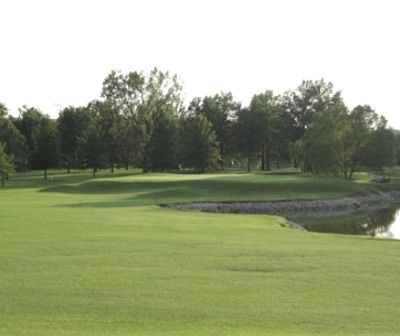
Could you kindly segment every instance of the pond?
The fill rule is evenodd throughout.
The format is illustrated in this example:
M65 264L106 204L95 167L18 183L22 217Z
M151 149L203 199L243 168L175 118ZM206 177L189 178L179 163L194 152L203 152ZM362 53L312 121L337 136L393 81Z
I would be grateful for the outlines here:
M327 216L308 218L293 218L292 220L302 226L308 231L327 233L349 234L356 235L366 235L396 239L400 239L400 205L394 206L370 212L358 213L336 216Z

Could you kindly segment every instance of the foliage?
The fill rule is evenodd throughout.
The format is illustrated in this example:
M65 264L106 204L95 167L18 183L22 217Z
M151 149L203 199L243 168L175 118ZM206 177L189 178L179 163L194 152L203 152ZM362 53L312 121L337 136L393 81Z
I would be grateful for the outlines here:
M216 139L216 135L212 127L212 125L204 115L195 115L183 121L182 140L182 154L181 161L183 167L194 167L199 173L203 173L207 169L215 169L218 167L218 163L220 159L220 154L217 140Z
M70 106L61 110L57 120L57 124L60 136L60 147L62 158L69 174L71 168L80 168L80 159L78 153L79 139L89 123L90 117L90 110L86 107L76 107Z
M59 135L56 122L48 117L43 115L38 126L34 131L33 135L34 153L35 165L39 168L44 170L44 179L47 180L47 170L50 168L58 167L59 165L60 150L59 145Z
M12 160L16 167L16 169L21 171L26 169L26 163L28 159L28 148L24 137L14 124L11 118L4 114L4 116L0 118L0 141L7 145L6 146L5 150L8 155L12 157Z
M79 139L79 150L82 156L84 161L83 163L84 167L88 167L92 168L92 174L93 178L94 178L98 169L103 167L106 161L106 149L104 137L102 133L102 130L97 121L92 119L89 123L88 126Z
M5 151L5 146L4 144L0 142L0 166L1 184L3 188L5 184L5 178L14 171L14 166L11 161L11 160Z
M28 157L26 163L29 169L41 169L38 165L38 159L34 156L38 153L35 150L34 134L39 126L41 121L44 117L41 111L33 107L24 106L19 110L19 114L18 118L14 120L14 124L25 139L28 148Z
M206 96L202 99L198 98L193 99L189 107L189 113L196 115L204 115L211 124L216 135L216 138L219 144L220 158L220 166L223 170L228 157L232 156L233 148L234 147L231 140L233 136L233 129L234 121L237 116L237 114L241 107L240 103L235 101L232 93L226 93L222 92L213 96Z
M293 157L301 166L302 171L316 173L331 173L341 175L346 179L351 180L354 173L364 168L380 171L386 166L392 165L395 159L394 140L393 133L387 129L385 120L381 118L379 124L377 114L368 106L357 106L350 113L341 99L337 99L327 110L316 113L314 121L292 148Z
M368 144L364 153L363 161L363 165L367 167L376 173L381 174L383 173L385 167L390 167L395 165L396 161L396 141L395 136L392 130L386 128L386 121L381 119L378 128L372 133Z
M334 92L332 82L305 80L295 89L278 96L269 90L253 96L249 106L244 106L235 100L232 93L221 92L217 94L194 98L186 108L182 102L183 85L177 76L155 68L148 73L112 71L104 79L101 91L101 98L93 100L86 106L77 107L69 106L61 110L57 119L58 136L54 134L52 143L54 147L51 166L56 162L68 170L82 167L81 163L110 168L112 174L115 167L139 167L143 172L176 170L180 167L193 168L201 172L207 169L219 169L247 166L247 171L259 166L263 170L270 170L274 161L279 168L280 163L289 163L290 156L295 167L300 167L304 172L321 173L330 173L351 179L354 173L363 169L379 171L392 164L394 159L392 138L386 124L370 106L358 106L351 111L348 110L339 92ZM5 142L7 154L12 157L18 170L42 168L48 159L43 160L49 153L42 142L45 153L41 153L35 141L42 125L42 120L50 118L35 107L22 106L18 118L7 117L8 111L4 104L0 104L0 141ZM96 139L93 122L99 129L97 142L101 148L98 162L87 157L91 155L79 142L80 138L86 144L88 135ZM205 157L194 158L198 153L194 148L205 148ZM187 128L193 128L196 135L188 134ZM218 158L219 168L213 163ZM200 116L207 121L195 119ZM93 121L90 131L88 123ZM378 151L382 145L384 152ZM60 142L60 151L56 149ZM209 125L214 135L210 134ZM217 145L218 154L214 153Z
M236 127L236 134L238 147L243 156L247 159L247 169L249 173L252 167L252 163L259 154L260 153L260 149L264 143L266 133L267 115L261 110L244 108L239 111Z

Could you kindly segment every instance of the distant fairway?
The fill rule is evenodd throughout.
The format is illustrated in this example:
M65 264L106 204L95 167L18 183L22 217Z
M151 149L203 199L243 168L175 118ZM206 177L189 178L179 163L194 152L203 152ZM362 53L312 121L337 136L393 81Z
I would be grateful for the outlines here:
M198 175L117 173L113 176L102 171L97 179L91 179L89 173L53 173L49 182L42 181L39 173L14 175L0 191L0 335L345 335L400 335L398 319L400 312L400 246L400 242L353 236L328 235L295 231L281 227L282 218L266 216L207 214L157 207L161 203L204 201L276 200L335 198L368 193L388 186L377 186L366 183L354 183L330 177L317 177L294 174L212 174Z

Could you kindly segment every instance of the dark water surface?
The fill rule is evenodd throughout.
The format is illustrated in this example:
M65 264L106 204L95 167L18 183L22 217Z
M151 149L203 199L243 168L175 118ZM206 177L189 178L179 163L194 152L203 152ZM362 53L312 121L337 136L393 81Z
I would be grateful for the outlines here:
M400 205L390 207L374 211L336 216L327 216L308 218L293 218L294 221L304 227L307 231L311 231L325 233L351 234L354 235L365 235L390 238L396 239L400 239Z

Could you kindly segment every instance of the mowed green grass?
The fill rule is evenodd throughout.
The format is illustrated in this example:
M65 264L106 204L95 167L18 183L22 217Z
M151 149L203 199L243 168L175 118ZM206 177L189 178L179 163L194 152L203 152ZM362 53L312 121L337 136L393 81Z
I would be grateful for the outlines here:
M399 335L400 291L399 278L400 242L360 237L320 234L290 230L282 227L284 219L271 216L206 214L158 207L156 203L184 202L214 200L224 201L335 198L374 191L378 187L365 183L352 183L329 177L316 177L293 174L227 174L193 175L159 174L101 174L94 181L81 173L67 175L55 172L49 182L41 181L36 174L15 175L0 192L0 335Z

